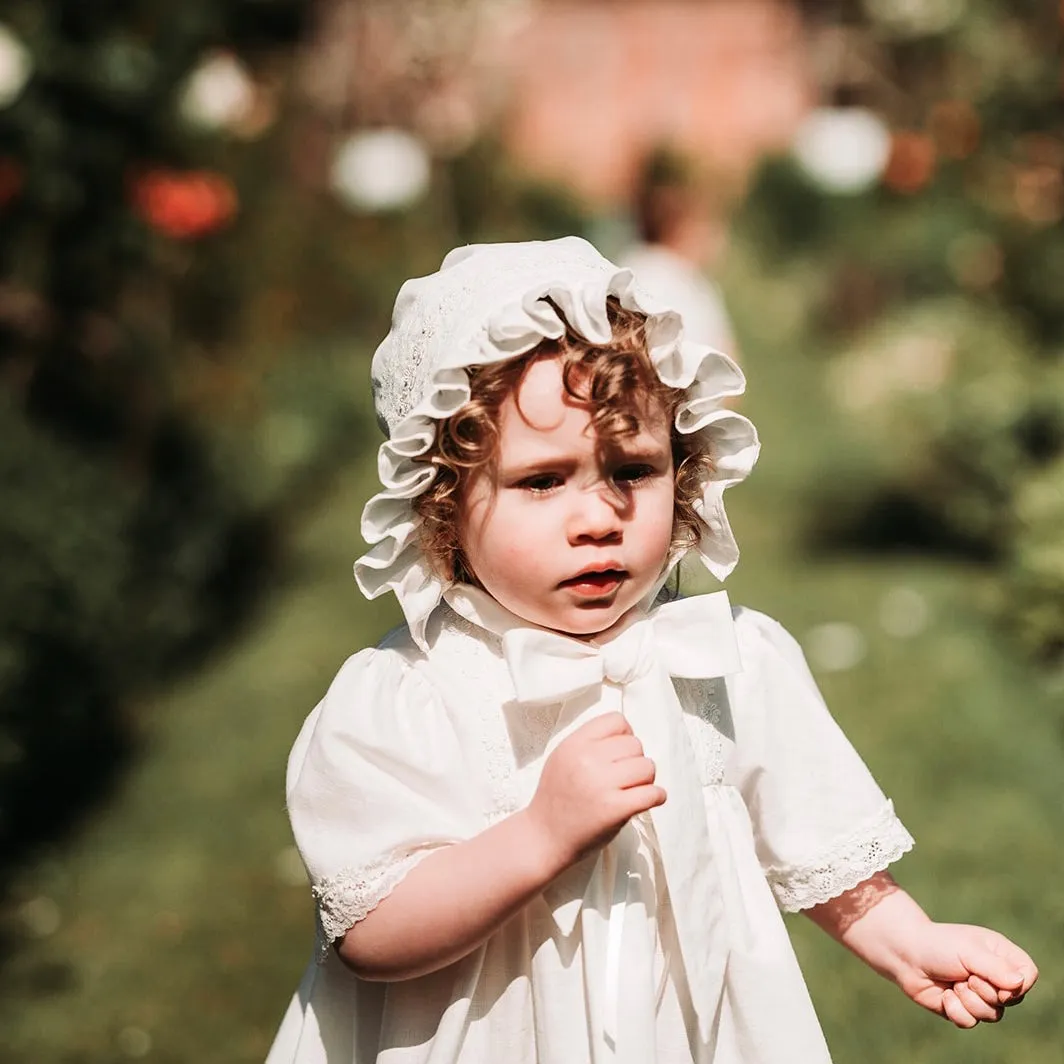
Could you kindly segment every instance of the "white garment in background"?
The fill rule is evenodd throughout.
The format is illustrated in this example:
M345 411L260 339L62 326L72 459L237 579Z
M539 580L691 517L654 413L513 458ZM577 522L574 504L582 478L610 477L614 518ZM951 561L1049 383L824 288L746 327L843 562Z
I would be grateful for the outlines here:
M469 838L529 802L548 753L590 715L616 707L606 686L599 703L583 697L534 708L517 703L499 631L524 624L482 593L467 589L432 612L421 649L405 627L349 660L304 726L290 757L287 790L293 830L319 899L321 945L284 1019L266 1064L721 1064L824 1064L830 1059L779 911L804 909L852 888L908 851L913 840L826 709L795 641L774 621L751 610L734 610L734 633L743 670L722 680L673 680L697 766L703 807L688 812L706 819L727 934L723 992L710 1038L700 1039L679 956L672 913L649 815L636 818L602 851L573 867L469 956L445 969L417 979L385 984L360 981L327 946L383 899L418 861L438 848ZM608 964L618 912L623 930L620 963ZM618 882L626 893L615 908Z
M652 244L639 244L626 249L617 259L618 265L631 269L639 285L657 299L679 312L683 319L685 337L693 342L706 344L736 358L733 330L720 290L706 275L690 262L664 246Z

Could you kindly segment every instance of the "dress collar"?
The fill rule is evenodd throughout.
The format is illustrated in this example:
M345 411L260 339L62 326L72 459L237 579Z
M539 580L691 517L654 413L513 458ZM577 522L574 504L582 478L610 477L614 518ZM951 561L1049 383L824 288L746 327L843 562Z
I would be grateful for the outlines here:
M482 589L466 583L456 583L445 589L442 596L450 608L466 620L489 632L501 637L511 630L517 628L536 628L547 630L510 612L488 593Z

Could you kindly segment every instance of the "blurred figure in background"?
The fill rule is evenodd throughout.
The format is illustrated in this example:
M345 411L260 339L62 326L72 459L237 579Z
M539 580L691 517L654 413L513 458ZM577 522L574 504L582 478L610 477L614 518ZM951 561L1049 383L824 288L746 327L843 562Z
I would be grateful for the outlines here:
M739 361L735 339L723 298L711 275L719 261L726 242L725 222L718 202L698 164L678 151L662 148L649 153L642 167L632 207L641 241L625 249L618 258L619 264L631 268L642 288L678 309L683 316L685 333L690 340L711 345Z

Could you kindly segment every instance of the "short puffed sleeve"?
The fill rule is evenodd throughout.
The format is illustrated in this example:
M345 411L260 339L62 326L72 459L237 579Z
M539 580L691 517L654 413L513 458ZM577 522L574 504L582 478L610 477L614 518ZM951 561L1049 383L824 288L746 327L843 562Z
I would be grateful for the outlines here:
M469 772L445 707L430 685L400 653L389 649L366 649L348 660L303 726L288 760L287 805L295 839L311 880L325 945L340 937L391 892L416 863L436 849L470 837L484 827L468 788Z
M725 771L725 782L739 787L750 814L760 862L781 909L794 912L827 901L854 887L902 856L914 842L864 763L831 716L796 641L774 620L754 610L736 610L736 625L744 671L727 680L735 744Z

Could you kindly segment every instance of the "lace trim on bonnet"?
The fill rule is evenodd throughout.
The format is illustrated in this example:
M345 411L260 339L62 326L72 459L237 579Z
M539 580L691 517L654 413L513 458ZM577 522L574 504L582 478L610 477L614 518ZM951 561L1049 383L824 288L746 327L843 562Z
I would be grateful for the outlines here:
M745 378L731 358L705 345L684 340L681 316L639 289L631 271L612 264L581 238L568 237L553 241L467 246L449 253L437 273L405 282L397 297L391 331L374 354L372 373L377 414L389 436L378 451L378 472L383 489L364 506L360 531L371 549L354 564L356 581L368 599L393 590L401 604L413 639L424 649L426 624L446 588L420 551L412 500L426 490L435 476L435 467L415 460L432 448L437 422L455 413L471 396L466 368L523 355L545 340L564 336L565 323L546 298L556 303L572 329L593 344L606 344L612 339L605 301L612 295L626 308L645 314L649 354L662 382L689 393L675 416L678 431L699 434L714 463L706 478L698 508L709 529L695 549L707 568L721 580L735 567L739 552L722 502L723 490L747 477L758 457L757 431L748 419L722 406L722 401L745 391Z

